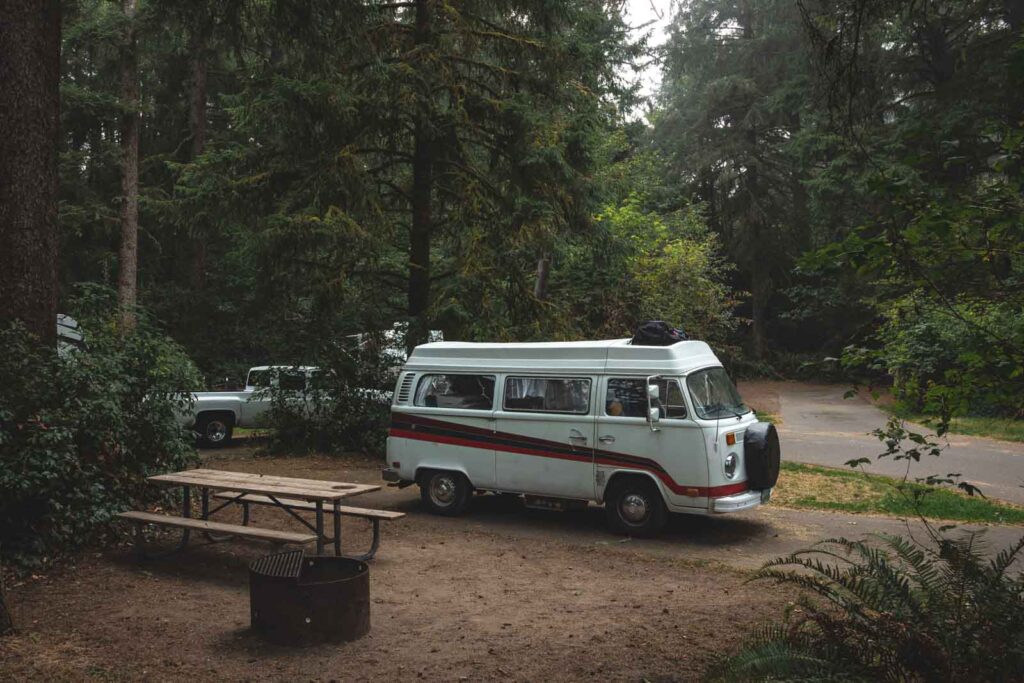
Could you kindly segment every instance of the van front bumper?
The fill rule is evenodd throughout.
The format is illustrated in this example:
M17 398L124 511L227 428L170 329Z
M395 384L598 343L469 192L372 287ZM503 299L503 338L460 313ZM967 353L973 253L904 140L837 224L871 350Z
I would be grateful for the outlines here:
M752 508L769 501L771 494L771 489L764 490L753 490L742 493L720 498L713 499L712 504L712 512L717 513L724 513L735 512Z

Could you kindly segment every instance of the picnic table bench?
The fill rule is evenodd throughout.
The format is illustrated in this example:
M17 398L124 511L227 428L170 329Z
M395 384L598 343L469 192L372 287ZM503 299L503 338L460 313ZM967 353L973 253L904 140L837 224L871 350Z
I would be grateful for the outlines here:
M354 559L371 560L379 548L380 538L379 521L400 519L405 513L341 506L340 500L380 489L380 485L340 482L204 469L196 469L149 477L148 481L158 484L182 486L182 516L135 511L122 512L118 515L136 526L136 549L140 556L146 555L142 527L146 524L168 526L182 529L182 537L175 551L186 547L192 531L202 532L210 541L215 542L234 537L244 537L284 544L304 544L315 540L318 554L322 554L325 542L333 542L335 555L341 555L341 516L368 518L373 523L373 539L370 551ZM249 526L249 504L265 505L280 508L307 528L307 532L295 532ZM241 504L243 511L242 525L210 521L209 516L233 504ZM200 490L201 516L197 519L192 517L192 487ZM329 538L324 531L324 517L325 509L333 518L333 534ZM315 512L315 521L312 525L296 511ZM210 505L211 497L224 501L211 510Z

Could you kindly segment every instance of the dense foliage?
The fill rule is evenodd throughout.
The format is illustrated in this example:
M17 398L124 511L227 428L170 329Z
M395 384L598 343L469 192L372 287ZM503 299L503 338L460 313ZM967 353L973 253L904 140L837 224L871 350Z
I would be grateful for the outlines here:
M754 578L807 590L814 598L801 598L781 624L762 627L737 655L722 663L709 677L716 681L937 681L978 682L1019 680L1024 669L1024 574L1013 567L1024 549L1024 538L989 560L981 536L970 534L954 539L935 537L923 545L901 537L881 536L865 541L831 539L765 565Z
M863 0L780 2L773 0L699 0L682 4L665 51L665 78L654 122L655 142L675 172L683 197L704 203L710 227L723 237L726 253L738 266L736 285L749 290L752 327L749 349L779 362L785 353L838 356L846 351L846 368L876 381L894 381L897 394L917 411L934 411L943 401L956 412L1017 416L1024 407L1024 349L1019 332L1024 321L1024 263L1019 246L1024 242L1024 165L1021 160L1024 131L1024 4L994 0L914 2Z
M59 356L40 346L18 325L0 330L0 387L0 463L0 532L4 555L28 564L89 542L113 515L154 492L144 481L144 476L189 466L195 459L194 438L178 424L181 411L189 409L189 388L199 380L195 368L183 351L143 316L134 330L126 333L119 325L113 293L89 289L68 303L85 332L85 348Z
M400 333L386 339L382 333L370 333L340 342L326 343L314 357L317 370L311 374L303 390L298 392L289 390L278 384L266 390L271 400L271 407L266 417L270 432L270 447L272 451L286 453L361 452L376 456L383 452L390 418L390 399L395 377L395 367L404 352L404 340Z
M622 136L624 114L635 102L624 76L644 47L625 30L617 3L508 1L501 2L305 3L191 0L187 3L142 3L135 21L142 83L140 297L182 342L208 377L238 376L248 363L311 363L325 341L408 321L413 342L428 329L443 329L450 339L526 339L627 333L635 317L605 321L604 299L634 301L648 285L633 282L630 257L603 263L624 238L595 218L605 206L626 200L605 182L608 167L641 153L645 132ZM121 64L124 17L109 2L77 0L66 17L61 219L66 283L85 279L112 282L116 275L113 197L119 196L118 118L122 112L113 75ZM718 292L727 274L707 269ZM724 315L694 310L692 317ZM656 237L663 248L673 236Z

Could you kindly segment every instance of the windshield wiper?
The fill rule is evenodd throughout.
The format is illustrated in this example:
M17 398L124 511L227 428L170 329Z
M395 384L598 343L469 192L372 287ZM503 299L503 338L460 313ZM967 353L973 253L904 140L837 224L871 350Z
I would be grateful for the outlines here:
M723 404L719 403L717 404L713 404L709 407L717 412L723 411L730 414L738 419L742 419L742 414L736 412L730 408L727 407Z

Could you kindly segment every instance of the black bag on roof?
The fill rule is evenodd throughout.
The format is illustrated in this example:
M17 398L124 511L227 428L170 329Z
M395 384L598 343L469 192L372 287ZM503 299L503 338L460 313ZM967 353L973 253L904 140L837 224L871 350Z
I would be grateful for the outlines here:
M671 345L688 339L682 329L674 328L664 321L656 320L654 321L645 321L638 326L631 341L631 345L664 346Z

